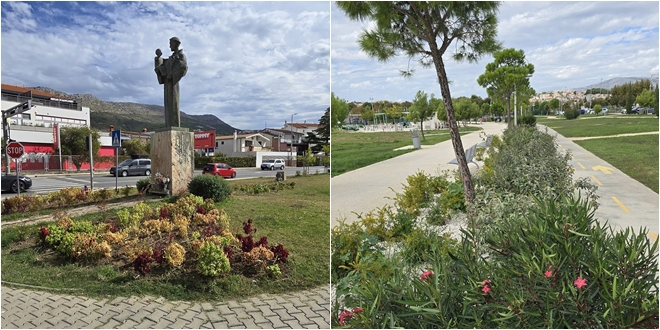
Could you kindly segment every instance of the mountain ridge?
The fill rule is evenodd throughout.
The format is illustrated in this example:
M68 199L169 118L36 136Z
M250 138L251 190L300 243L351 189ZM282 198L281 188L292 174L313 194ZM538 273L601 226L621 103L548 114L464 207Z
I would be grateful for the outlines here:
M106 130L111 124L116 129L139 132L146 128L149 131L164 127L165 123L164 118L164 106L138 103L132 102L114 102L101 100L91 94L70 94L47 87L39 86L30 88L69 98L79 100L82 106L90 107L90 127L100 130ZM181 110L181 127L189 128L191 131L200 130L215 130L217 135L228 135L241 130L233 127L212 114L194 115L189 115Z

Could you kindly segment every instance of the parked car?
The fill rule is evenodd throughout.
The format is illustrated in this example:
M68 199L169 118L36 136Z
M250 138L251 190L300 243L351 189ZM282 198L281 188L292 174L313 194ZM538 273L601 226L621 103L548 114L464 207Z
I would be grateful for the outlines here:
M637 106L633 107L631 110L631 114L638 114L640 112L641 108Z
M17 182L16 175L2 173L1 184L1 191L10 191L15 193L18 192L19 185ZM23 191L29 189L32 185L32 180L25 176L19 176L20 190Z
M207 163L204 167L202 173L203 174L219 175L225 178L236 178L236 170L230 166L224 163Z
M149 176L151 173L151 159L128 159L119 164L118 168L118 172L119 176L125 177L129 175L142 175ZM110 170L110 174L115 177L115 165Z
M285 163L283 159L270 159L272 160L267 160L261 163L261 170L269 169L270 170L275 170L273 169L278 168L282 171L285 167Z

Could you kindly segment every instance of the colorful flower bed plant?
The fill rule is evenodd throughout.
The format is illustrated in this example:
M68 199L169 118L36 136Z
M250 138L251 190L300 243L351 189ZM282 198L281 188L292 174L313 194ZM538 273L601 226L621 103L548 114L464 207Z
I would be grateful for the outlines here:
M141 276L145 276L154 271L179 271L187 273L197 272L205 276L218 276L229 273L253 276L279 276L281 272L280 265L287 262L288 252L281 244L269 244L267 237L263 236L256 241L253 236L257 230L250 219L243 224L243 234L232 235L229 226L229 216L222 210L216 208L212 200L192 195L188 195L159 208L153 208L144 203L139 203L130 208L119 210L114 219L107 221L73 221L65 216L61 216L56 223L41 227L38 232L38 237L43 245L58 252L68 260L85 262L110 261L114 264L130 266Z

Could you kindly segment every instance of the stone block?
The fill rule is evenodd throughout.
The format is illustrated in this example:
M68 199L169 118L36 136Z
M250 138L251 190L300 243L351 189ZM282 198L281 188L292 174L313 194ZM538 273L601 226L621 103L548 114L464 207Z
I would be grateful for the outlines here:
M151 167L152 179L158 173L170 179L170 182L163 188L168 190L170 194L177 195L187 191L188 184L192 179L194 175L194 136L192 132L188 132L187 128L172 127L170 128L161 130L154 133L151 138L151 157L152 163ZM151 191L158 193L159 187L152 187Z

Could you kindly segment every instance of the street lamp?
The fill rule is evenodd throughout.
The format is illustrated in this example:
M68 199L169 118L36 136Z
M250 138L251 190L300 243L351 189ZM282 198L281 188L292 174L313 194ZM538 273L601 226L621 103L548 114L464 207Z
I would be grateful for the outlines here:
M514 83L514 125L517 125L517 85L518 84ZM529 78L533 77L532 76L532 74L528 74L524 77Z
M292 160L293 144L294 140L293 129L293 116L298 114L296 113L295 113L291 115L290 129L291 135L290 152L289 162L289 166L292 166Z

